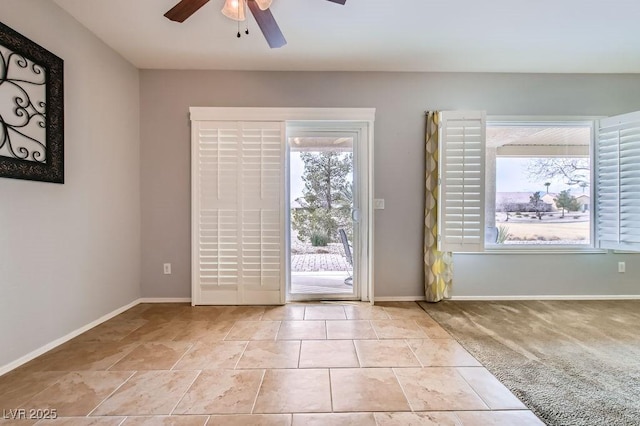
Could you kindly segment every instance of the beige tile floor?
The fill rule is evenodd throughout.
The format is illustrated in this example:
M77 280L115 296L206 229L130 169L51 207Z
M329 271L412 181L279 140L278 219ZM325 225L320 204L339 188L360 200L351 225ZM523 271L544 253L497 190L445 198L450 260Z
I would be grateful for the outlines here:
M361 303L316 303L269 307L194 307L178 304L139 305L0 378L0 415L9 417L12 409L56 409L59 417L55 420L40 420L37 424L80 425L308 425L542 425L540 421L491 374L415 303L386 303L374 307ZM35 424L36 420L16 422L3 418L0 423Z

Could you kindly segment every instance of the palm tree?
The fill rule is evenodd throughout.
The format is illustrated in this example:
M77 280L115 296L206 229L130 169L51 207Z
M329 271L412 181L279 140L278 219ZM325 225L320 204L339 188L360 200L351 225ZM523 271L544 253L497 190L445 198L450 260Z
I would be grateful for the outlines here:
M546 187L546 192L548 195L549 191L549 188L551 184L551 182L547 182L543 185Z
M579 185L582 189L584 195L585 192L585 188L588 187L588 183L583 181L583 183L582 181Z

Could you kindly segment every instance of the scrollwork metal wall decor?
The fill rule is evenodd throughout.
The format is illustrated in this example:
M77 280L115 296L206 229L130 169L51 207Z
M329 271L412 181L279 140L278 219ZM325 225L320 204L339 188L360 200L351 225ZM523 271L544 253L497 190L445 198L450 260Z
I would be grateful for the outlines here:
M0 22L0 177L33 180L57 183L64 183L64 121L63 60Z

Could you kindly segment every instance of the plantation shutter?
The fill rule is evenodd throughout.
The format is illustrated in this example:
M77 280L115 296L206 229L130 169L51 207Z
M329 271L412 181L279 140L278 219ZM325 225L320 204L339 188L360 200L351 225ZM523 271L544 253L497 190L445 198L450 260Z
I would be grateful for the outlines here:
M439 163L438 234L438 247L439 251L462 252L481 252L484 248L484 239L485 159L486 117L484 112L445 111L440 113Z
M284 276L284 172L284 122L193 121L192 125L193 251L193 304L282 304Z
M640 251L640 112L601 119L598 128L598 137L596 149L596 201L597 209L596 231L599 248Z

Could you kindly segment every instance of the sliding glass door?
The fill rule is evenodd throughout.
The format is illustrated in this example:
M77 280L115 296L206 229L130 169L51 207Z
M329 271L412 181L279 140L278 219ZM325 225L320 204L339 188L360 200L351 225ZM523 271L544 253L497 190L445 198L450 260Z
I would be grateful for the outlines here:
M359 197L358 160L359 132L353 129L326 128L321 129L302 126L287 127L288 171L287 196L289 213L288 229L289 259L288 300L359 299L361 283L359 279L360 259Z

